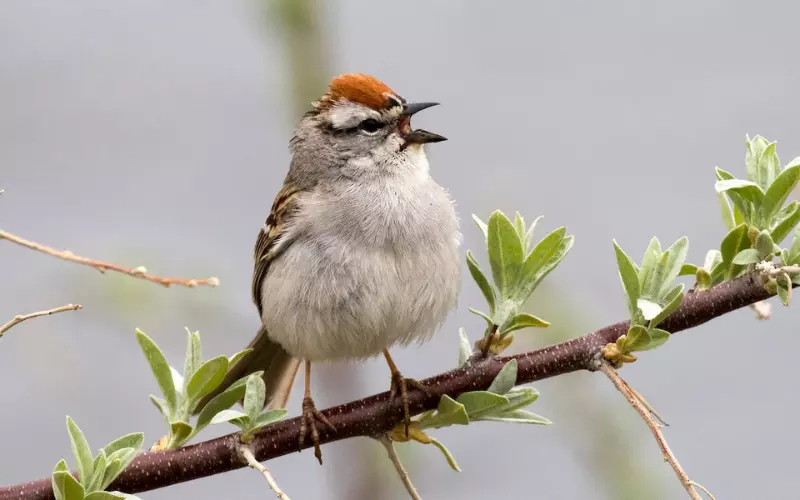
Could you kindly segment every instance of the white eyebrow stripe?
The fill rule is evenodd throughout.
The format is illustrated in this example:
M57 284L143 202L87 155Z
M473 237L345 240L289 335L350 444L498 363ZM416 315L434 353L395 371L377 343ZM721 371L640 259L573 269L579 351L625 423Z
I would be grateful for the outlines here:
M330 110L329 115L331 124L334 128L341 129L352 128L365 119L372 118L377 120L381 120L381 115L377 112L360 104L347 101L343 101L335 104Z

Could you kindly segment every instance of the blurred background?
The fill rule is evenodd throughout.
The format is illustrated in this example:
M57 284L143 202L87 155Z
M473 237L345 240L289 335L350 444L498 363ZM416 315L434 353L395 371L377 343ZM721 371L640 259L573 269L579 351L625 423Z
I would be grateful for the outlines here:
M287 143L297 119L333 75L351 71L375 74L407 99L440 101L443 105L414 119L417 125L451 138L429 148L433 176L457 199L466 243L486 263L481 234L470 222L472 212L486 218L493 209L545 217L540 234L562 224L576 237L576 246L535 295L529 310L553 322L551 329L520 331L513 350L526 350L589 331L627 316L612 249L612 237L638 258L653 234L667 244L686 234L691 242L689 260L698 264L725 234L713 188L715 164L743 178L745 133L778 141L783 163L800 154L796 21L800 7L794 2L692 1L657 2L381 2L346 0L115 1L3 0L0 4L0 189L0 227L23 237L82 255L178 277L220 277L221 288L172 289L67 263L0 241L0 324L17 314L76 302L85 310L32 320L12 329L0 343L0 485L47 476L59 458L71 456L63 415L75 417L94 449L127 432L144 431L149 444L163 435L163 421L147 399L157 388L132 333L137 326L157 340L172 364L180 365L185 347L184 326L201 331L206 357L238 351L250 340L260 322L249 297L253 244L288 167ZM689 474L724 500L784 498L797 487L796 374L798 312L774 304L774 319L760 323L747 308L677 336L656 353L646 353L623 373L668 420L667 439ZM464 472L452 472L436 448L415 444L397 445L423 498L674 499L686 495L644 425L602 376L578 373L536 383L543 396L530 409L553 420L552 427L479 424L433 431L455 455ZM363 437L325 446L326 466L317 466L310 452L289 455L268 464L281 486L296 499L403 499L407 495L380 445ZM467 308L484 304L476 286L465 278L460 307L430 344L393 351L405 375L421 378L455 367L460 325L475 339L484 326ZM382 359L354 365L332 364L319 369L312 389L322 408L386 390L389 377ZM270 498L263 479L248 469L141 494L146 499ZM223 424L204 431L202 439L236 430ZM301 384L289 403L290 416L299 414Z

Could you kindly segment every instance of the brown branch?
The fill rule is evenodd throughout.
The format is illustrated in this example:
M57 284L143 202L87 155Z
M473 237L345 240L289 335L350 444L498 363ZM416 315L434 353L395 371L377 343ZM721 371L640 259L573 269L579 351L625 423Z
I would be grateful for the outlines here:
M458 369L444 373L422 381L430 390L431 396L417 390L409 394L410 409L415 414L435 408L441 396L446 394L454 398L464 392L487 389L504 364L514 358L518 363L517 385L580 370L593 370L592 361L603 346L616 340L627 331L628 321L623 321L577 338L542 349L506 357L492 357L476 360ZM238 434L231 434L172 451L146 452L139 455L108 489L131 493L151 490L244 467L237 455ZM673 333L695 327L715 318L771 296L764 287L762 274L753 273L719 285L709 290L687 294L680 308L659 326ZM378 436L390 430L403 419L398 405L388 406L388 391L322 411L338 431L334 433L323 427L320 438L323 443L359 436ZM300 423L299 417L268 425L256 434L250 445L257 460L264 461L297 451ZM0 500L28 500L53 498L50 477L31 482L0 488Z
M702 498L695 488L696 483L691 480L686 473L671 450L661 431L659 423L655 421L650 411L641 401L637 394L608 362L601 359L597 359L598 369L605 374L639 414L648 426L662 451L665 460L670 464L692 500L702 500Z
M409 495L412 500L422 500L422 499L414 486L398 455L393 443L386 434L376 438L384 447L391 461Z
M200 279L191 279L169 278L148 274L146 269L142 266L131 268L78 256L67 250L61 251L30 241L4 231L0 229L0 240L4 239L22 246L65 260L92 267L103 273L108 270L117 272L156 283L166 287L173 285L179 285L191 288L199 286L219 286L219 279L215 277Z
M69 304L52 309L27 314L14 316L14 318L0 327L0 338L9 330L16 325L22 322L32 318L50 315L61 312L78 310L83 307L79 304Z

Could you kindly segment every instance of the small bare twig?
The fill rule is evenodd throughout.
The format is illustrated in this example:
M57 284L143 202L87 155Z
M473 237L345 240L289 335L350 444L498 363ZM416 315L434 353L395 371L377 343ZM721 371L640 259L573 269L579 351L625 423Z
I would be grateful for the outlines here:
M670 449L661 431L661 427L652 416L650 411L640 400L637 395L611 364L602 359L598 359L598 369L606 375L640 415L649 427L661 449L665 460L670 464L692 500L702 500L702 498L695 488L695 486L700 487L703 491L707 491L689 478ZM714 498L709 494L712 499Z
M280 500L290 500L289 496L282 491L266 467L257 461L252 451L248 446L240 445L239 450L240 455L246 460L249 467L262 473L268 482L269 486Z
M393 442L384 434L377 438L376 438L385 448L389 457L409 494L410 498L413 500L423 500L415 488L397 453Z
M148 274L146 269L142 266L134 268L129 268L110 263L95 260L74 255L70 250L59 251L0 230L0 240L4 239L28 248L65 260L92 267L103 273L110 270L156 283L168 287L172 285L179 285L191 288L203 285L215 287L219 285L219 279L215 277L200 279L190 279L168 278Z
M0 327L0 338L11 328L24 321L32 318L49 315L66 311L72 311L82 309L81 304L69 304L49 310L40 311L22 315L17 315L11 320Z

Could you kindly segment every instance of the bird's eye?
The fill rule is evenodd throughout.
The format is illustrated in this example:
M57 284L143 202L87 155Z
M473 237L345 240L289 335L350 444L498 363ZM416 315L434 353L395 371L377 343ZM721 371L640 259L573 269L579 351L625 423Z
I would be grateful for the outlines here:
M373 134L378 131L380 127L380 123L376 120L371 118L362 121L358 126L359 130L369 134Z

